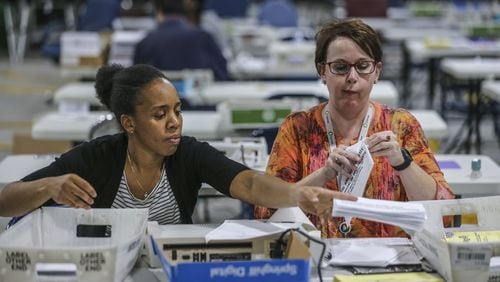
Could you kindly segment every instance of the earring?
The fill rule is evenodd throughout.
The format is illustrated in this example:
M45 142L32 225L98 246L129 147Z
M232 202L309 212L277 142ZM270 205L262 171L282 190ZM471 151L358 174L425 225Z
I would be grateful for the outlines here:
M134 134L134 129L131 129L130 132L131 135Z

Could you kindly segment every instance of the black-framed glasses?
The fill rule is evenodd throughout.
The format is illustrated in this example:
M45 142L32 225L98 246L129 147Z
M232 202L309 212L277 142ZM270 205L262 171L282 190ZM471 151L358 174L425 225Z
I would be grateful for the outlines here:
M363 60L365 61L361 61L351 64L344 62L329 62L325 63L332 74L337 75L344 75L346 74L350 71L353 66L359 75L370 74L374 72L376 63L375 61L371 61Z

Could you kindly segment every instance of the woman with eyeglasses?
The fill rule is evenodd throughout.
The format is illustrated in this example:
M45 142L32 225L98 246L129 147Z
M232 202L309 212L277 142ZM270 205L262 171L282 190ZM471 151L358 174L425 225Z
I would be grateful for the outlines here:
M306 111L293 113L287 117L281 126L274 143L267 167L267 173L278 177L288 182L298 182L321 186L338 192L341 186L339 182L340 176L350 177L360 161L360 156L345 149L359 142L365 142L374 161L374 165L365 188L358 196L369 198L400 201L443 199L453 199L454 195L435 159L418 121L407 110L389 107L370 100L370 93L380 76L382 69L382 49L378 36L374 30L360 20L346 20L327 23L316 35L315 65L318 73L329 92L329 100ZM324 221L313 215L308 215L314 224L321 230L324 237L377 237L408 236L403 230L395 226L355 218L348 222L341 218L331 218ZM256 206L254 215L258 218L268 218L274 210Z

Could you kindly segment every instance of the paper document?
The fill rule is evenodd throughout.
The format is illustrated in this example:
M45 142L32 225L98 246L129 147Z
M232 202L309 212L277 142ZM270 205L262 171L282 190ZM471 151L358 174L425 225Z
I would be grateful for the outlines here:
M232 241L245 240L268 236L269 235L278 234L290 229L299 228L302 224L298 222L286 223L268 222L256 220L226 220L224 223L206 235L204 240L207 242L220 240L225 241L231 240Z
M448 242L462 243L473 242L481 243L482 242L496 242L500 241L500 230L494 230L490 231L445 231L445 241Z
M410 240L406 238L361 238L357 239L347 239L333 240L330 245L332 256L329 265L346 266L356 266L385 267L391 265L416 265L421 263L420 258L417 254Z
M308 227L308 229L317 229L314 225L305 214L299 207L291 207L289 208L281 208L275 211L273 215L269 218L269 222L293 222L300 223L304 226Z
M406 202L382 200L370 199L359 197L357 201L350 201L334 199L332 214L335 217L354 217L398 226L402 228L407 232L412 235L417 231L421 230L426 219L427 218L425 209L421 203L417 202Z
M421 272L411 272L409 273L396 273L384 274L362 275L335 275L334 282L363 282L384 281L388 282L392 281L397 282L413 282L417 281L422 282L443 282L444 280L436 275L431 273Z
M358 196L358 197L363 195L366 185L369 176L373 167L374 163L370 153L364 141L361 141L345 149L358 155L362 160L358 163L357 169L352 173L352 178L347 178L344 176L340 176L340 191L346 193Z

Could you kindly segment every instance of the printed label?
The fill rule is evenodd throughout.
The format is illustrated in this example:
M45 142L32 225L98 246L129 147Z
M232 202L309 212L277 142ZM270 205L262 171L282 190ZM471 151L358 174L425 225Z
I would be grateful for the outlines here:
M6 257L5 261L7 265L10 265L11 270L14 271L24 271L28 270L28 269L31 264L31 259L28 254L27 252L11 251L13 252L6 252Z
M97 272L102 270L102 265L106 263L106 261L102 252L91 252L87 253L81 254L80 259L80 265L83 267L84 271L93 271Z

